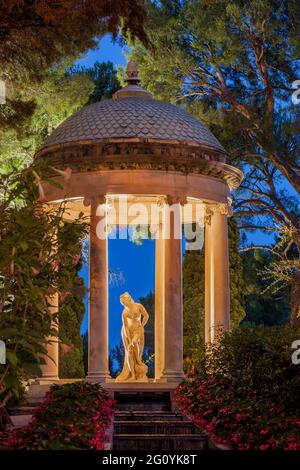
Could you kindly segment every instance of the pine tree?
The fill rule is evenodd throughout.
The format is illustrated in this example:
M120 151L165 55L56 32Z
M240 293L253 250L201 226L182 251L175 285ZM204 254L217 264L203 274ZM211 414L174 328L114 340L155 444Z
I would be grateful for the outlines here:
M144 2L140 0L74 0L38 1L0 0L0 77L14 84L24 82L41 81L44 75L44 71L53 66L58 64L67 57L77 58L80 54L96 46L98 41L105 33L110 32L116 37L121 25L124 35L129 34L140 37L144 42L146 38L143 26L145 15Z
M279 289L276 293L272 293L268 287L268 281L264 279L262 273L274 260L274 255L270 252L259 250L251 250L242 254L244 269L244 283L245 287L244 294L246 315L242 324L273 326L282 324L288 321L290 310L290 293L288 289L284 288Z
M284 279L292 286L291 307L291 324L299 323L300 293L299 283L300 261L300 204L299 115L300 107L293 103L294 82L299 76L299 55L300 45L299 34L300 4L298 0L254 0L247 2L240 0L173 0L162 0L158 2L148 2L149 16L146 25L146 30L153 47L148 49L138 44L133 48L131 56L137 60L142 83L158 98L180 104L207 124L228 151L230 160L244 170L245 176L240 192L236 192L234 203L235 214L239 219L239 226L246 230L260 230L262 236L272 233L278 234L280 242L273 250L277 255L270 277L270 283ZM258 247L265 250L267 241Z

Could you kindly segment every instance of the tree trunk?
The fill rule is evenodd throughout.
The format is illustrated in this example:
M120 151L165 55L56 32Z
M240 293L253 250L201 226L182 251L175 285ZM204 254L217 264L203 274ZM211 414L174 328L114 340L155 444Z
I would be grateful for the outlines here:
M293 326L300 326L300 271L299 271L294 274L292 281L291 288L291 316L290 321Z

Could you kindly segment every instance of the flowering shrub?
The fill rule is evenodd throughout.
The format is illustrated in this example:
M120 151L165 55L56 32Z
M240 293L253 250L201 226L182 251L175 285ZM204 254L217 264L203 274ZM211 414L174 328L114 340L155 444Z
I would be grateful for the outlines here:
M239 331L221 338L218 344L212 347L199 377L183 383L178 387L174 396L174 401L182 413L190 416L197 425L207 432L216 444L222 444L238 450L300 450L300 418L299 399L300 371L299 366L292 365L290 357L291 351L291 340L287 327L275 331L266 329L265 333L260 329Z
M57 336L57 315L50 312L50 297L57 292L60 298L60 305L64 308L64 296L75 291L74 277L80 260L81 242L87 232L86 218L81 214L72 222L65 220L66 203L45 209L45 196L42 181L52 185L50 177L58 173L64 176L65 184L71 177L71 168L62 171L48 166L47 162L40 161L21 171L13 170L8 172L0 170L0 242L0 340L4 341L6 346L6 364L0 364L0 430L4 429L8 419L6 407L11 404L11 400L18 400L23 390L23 383L30 378L40 376L41 357L47 352L45 348L46 338Z
M250 391L249 396L241 398L235 397L231 382L223 377L210 377L205 380L197 379L179 385L174 396L174 401L184 415L190 415L195 424L208 433L213 441L217 444L222 444L238 450L273 450L277 449L300 450L300 417L288 416L282 406L266 401L262 401L256 396L254 391Z
M41 407L37 409L30 424L22 428L14 430L4 442L5 449L10 450L20 449L33 450L76 450L91 449L102 450L107 439L107 432L113 413L113 401L103 389L97 384L93 385L82 381L61 386L54 385L47 394Z

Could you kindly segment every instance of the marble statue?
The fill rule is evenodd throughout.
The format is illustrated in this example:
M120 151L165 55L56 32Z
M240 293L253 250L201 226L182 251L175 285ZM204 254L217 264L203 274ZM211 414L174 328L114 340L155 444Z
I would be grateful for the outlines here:
M144 328L149 318L149 316L145 308L140 304L135 302L132 298L129 293L126 292L120 296L120 301L124 308L122 315L122 319L123 323L121 333L125 351L124 363L122 372L117 376L116 381L140 381L144 382L148 380L147 375L148 367L142 360L144 345Z

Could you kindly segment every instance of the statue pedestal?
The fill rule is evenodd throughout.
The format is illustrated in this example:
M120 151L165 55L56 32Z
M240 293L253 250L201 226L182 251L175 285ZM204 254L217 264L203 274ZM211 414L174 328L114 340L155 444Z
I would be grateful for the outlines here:
M113 379L109 382L111 383L126 384L131 384L148 383L149 381L149 379L147 377L146 379L130 380L123 380L117 381L119 380Z
M152 392L159 391L174 391L178 384L174 383L163 383L154 381L154 379L148 379L148 382L117 382L113 379L109 379L104 383L100 385L108 391L116 392L121 391L139 392L146 391Z

